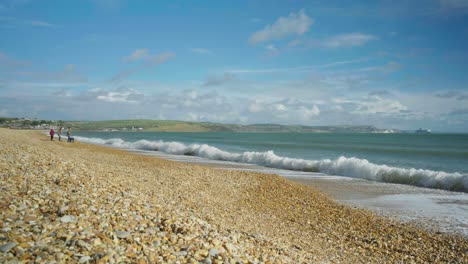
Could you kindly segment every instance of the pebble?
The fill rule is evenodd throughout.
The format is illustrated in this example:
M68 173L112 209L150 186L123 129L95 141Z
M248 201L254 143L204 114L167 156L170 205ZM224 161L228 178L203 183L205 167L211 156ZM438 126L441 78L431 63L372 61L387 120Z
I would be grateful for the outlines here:
M116 236L119 238L125 239L126 238L130 237L130 233L129 232L117 230L118 231L115 231Z
M214 248L211 248L209 251L209 255L213 257L217 257L219 253L220 253L218 249Z
M70 215L66 215L62 217L60 218L62 219L60 219L62 223L71 223L76 221L76 217Z
M91 261L91 257L89 256L83 256L79 259L79 263L85 263L89 261L90 259Z
M1 246L0 247L0 251L3 252L7 252L17 246L17 243L11 242L8 243Z

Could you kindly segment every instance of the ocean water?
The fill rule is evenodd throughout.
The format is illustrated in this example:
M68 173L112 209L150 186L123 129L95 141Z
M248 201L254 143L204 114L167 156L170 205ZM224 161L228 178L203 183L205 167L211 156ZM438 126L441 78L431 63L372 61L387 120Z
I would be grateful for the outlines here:
M107 145L121 148L168 154L174 157L178 156L183 160L198 159L217 161L232 163L253 164L281 170L315 172L325 175L363 179L378 182L391 183L468 193L468 134L341 134L319 133L304 134L300 133L187 133L165 132L76 132L76 138L84 142Z

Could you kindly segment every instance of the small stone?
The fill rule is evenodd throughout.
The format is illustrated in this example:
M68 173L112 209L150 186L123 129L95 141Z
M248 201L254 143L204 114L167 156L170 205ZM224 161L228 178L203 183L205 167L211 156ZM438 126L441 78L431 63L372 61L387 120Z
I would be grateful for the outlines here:
M61 216L61 221L62 223L66 223L75 222L76 218L76 217L70 215L66 215L62 217Z
M7 252L15 247L16 247L17 243L11 242L8 243L1 246L0 247L0 251L3 252Z
M79 263L84 263L88 262L91 258L90 256L82 256L79 261Z
M58 215L63 215L68 209L70 207L66 206L64 206L60 208L58 212L60 214Z
M209 250L203 249L198 252L200 256L205 257L207 257L209 252L207 251Z
M129 237L130 235L130 233L125 231L116 230L115 233L118 238L120 238L124 239Z
M219 256L219 250L215 248L211 248L209 251L209 255L213 257L217 257L218 254Z
M96 246L101 245L102 244L101 239L97 238L95 240L94 238L93 245Z
M26 222L32 222L36 220L36 217L29 215L27 216L25 216L23 220Z
M213 239L212 241L213 245L217 246L221 244L221 243L222 242L217 239Z
M18 245L21 247L27 249L32 247L32 245L28 243L24 242Z
M212 262L210 258L208 256L204 261L205 264L212 264Z

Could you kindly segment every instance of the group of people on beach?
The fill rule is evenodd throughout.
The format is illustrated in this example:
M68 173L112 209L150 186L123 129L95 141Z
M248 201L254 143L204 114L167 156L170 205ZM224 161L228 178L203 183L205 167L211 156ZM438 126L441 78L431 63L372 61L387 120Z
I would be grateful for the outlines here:
M69 126L66 132L67 138L67 142L73 142L74 140L74 139L71 135L71 129ZM50 139L52 142L55 134L56 134L54 129L52 128L49 133L50 137L51 137ZM61 140L61 136L63 129L63 127L59 127L58 132L57 130L57 134L58 136L60 142Z

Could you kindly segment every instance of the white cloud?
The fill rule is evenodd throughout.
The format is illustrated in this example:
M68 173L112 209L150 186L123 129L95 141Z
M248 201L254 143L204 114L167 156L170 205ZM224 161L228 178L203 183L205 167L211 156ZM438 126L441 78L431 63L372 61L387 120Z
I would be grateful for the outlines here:
M320 109L316 104L300 100L290 98L285 100L275 100L255 99L251 101L247 108L249 119L250 120L263 123L268 122L273 122L291 124L308 124L320 115Z
M133 91L129 91L125 92L107 92L106 94L97 96L96 99L101 100L107 102L116 103L114 102L129 103L137 103L137 101L135 100L129 99L134 95Z
M357 109L354 110L355 113L368 114L391 114L389 115L395 114L399 114L400 112L408 110L408 108L397 100L387 99L382 98L379 96L373 95L375 96L370 96L363 101L357 102Z
M136 90L131 88L119 87L121 88L114 89L92 88L72 97L73 100L83 102L89 102L96 101L94 102L100 101L110 103L128 103L132 104L144 101L144 95Z
M370 41L377 39L375 36L367 34L359 33L346 33L348 34L343 34L334 36L327 39L325 39L315 44L318 45L318 46L331 49L343 48L347 48L361 46L365 44Z
M302 35L309 30L314 21L309 17L305 13L303 9L296 13L290 13L288 17L282 17L278 18L276 22L272 24L267 26L263 29L254 33L250 36L249 41L252 44L256 44L267 41L281 39L288 36L293 35Z

